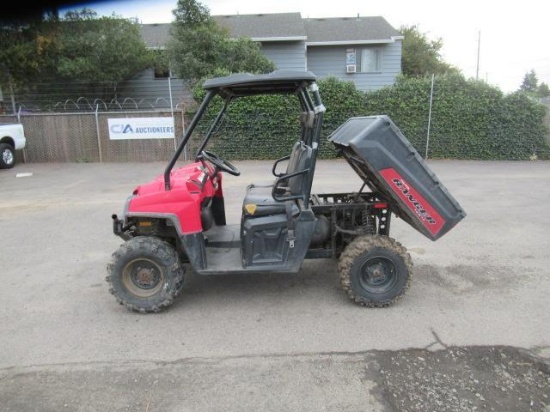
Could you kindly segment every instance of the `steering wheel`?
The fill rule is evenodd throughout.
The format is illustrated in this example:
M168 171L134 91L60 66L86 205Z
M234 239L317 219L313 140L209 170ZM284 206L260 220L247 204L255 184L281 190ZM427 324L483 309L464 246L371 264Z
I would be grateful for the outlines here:
M207 160L211 163L218 169L222 170L230 174L235 176L239 176L241 172L233 165L229 162L220 158L220 157L213 153L209 151L204 150L200 153L199 157Z

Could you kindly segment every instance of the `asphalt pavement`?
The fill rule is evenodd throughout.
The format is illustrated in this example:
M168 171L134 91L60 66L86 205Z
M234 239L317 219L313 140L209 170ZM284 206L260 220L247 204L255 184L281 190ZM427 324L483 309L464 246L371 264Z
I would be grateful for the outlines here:
M298 275L250 275L203 277L188 271L184 291L166 312L144 315L128 311L108 293L105 265L122 241L112 233L111 214L121 212L125 199L135 187L164 172L165 163L91 164L19 164L12 170L0 170L0 303L0 411L491 411L550 411L550 213L550 162L496 162L432 160L427 163L468 214L465 219L434 243L399 219L393 219L391 235L408 248L414 262L412 287L402 299L389 308L371 309L356 306L340 288L334 260L307 260ZM239 177L227 176L224 182L228 222L237 224L247 183L270 179L271 161L232 162L243 172ZM362 183L345 161L318 161L313 193L357 191Z

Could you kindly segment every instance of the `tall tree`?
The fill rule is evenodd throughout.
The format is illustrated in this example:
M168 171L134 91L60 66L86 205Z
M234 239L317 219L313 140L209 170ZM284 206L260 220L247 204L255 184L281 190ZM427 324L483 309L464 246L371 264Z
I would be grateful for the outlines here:
M225 38L225 33L215 23L211 16L207 7L193 0L178 0L177 8L173 10L174 20L170 29L171 37L167 44L167 51L172 69L177 75L191 83L207 75L215 70L221 58L220 54Z
M172 11L177 27L191 29L203 26L213 26L213 19L211 18L210 11L208 7L194 0L178 0L177 8Z
M530 94L536 94L538 87L538 79L535 71L532 69L527 73L525 74L521 85L520 86L519 90Z
M173 71L191 85L200 79L218 71L239 72L243 71L254 72L268 72L274 70L274 65L261 52L259 45L247 38L231 39L228 31L219 26L211 16L208 8L195 0L178 0L177 8L173 10L174 19L171 29L171 39L167 45L167 50Z
M143 70L151 65L152 60L140 32L139 26L136 22L114 16L97 18L96 12L88 9L84 9L78 12L69 12L62 20L61 29L58 36L59 52L57 63L57 74L65 79L78 80L89 85L100 84L108 84L115 85Z
M2 24L0 27L0 84L5 90L22 86L31 82L37 78L43 71L48 62L48 57L50 52L54 46L55 32L47 29L41 21L31 20L33 21L14 21L8 24Z
M422 77L433 74L440 74L459 73L458 69L443 61L441 54L441 50L444 42L440 39L434 40L429 40L426 34L419 31L416 25L410 26L401 26L399 30L404 36L402 47L402 72L405 76L412 77Z
M546 83L542 82L539 86L537 92L538 96L541 97L549 97L550 95L550 88Z
M138 22L113 16L98 18L96 12L86 8L79 11L68 12L63 18L58 18L56 13L51 13L41 20L17 21L10 25L4 24L0 26L0 84L5 94L15 94L37 104L37 96L43 98L42 104L46 104L45 100L55 100L67 95L67 87L51 87L60 82L65 86L71 84L72 91L83 96L92 89L97 97L112 98L118 84L140 72L151 65L151 58L140 32Z
M538 75L537 77L536 71L532 69L524 75L524 77L518 91L523 92L533 97L541 98L550 96L550 89L548 85L543 82L539 84Z

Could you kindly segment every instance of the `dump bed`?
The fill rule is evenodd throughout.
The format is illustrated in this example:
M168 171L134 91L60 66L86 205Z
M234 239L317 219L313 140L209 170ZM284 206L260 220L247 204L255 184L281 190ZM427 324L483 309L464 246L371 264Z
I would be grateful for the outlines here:
M430 239L435 241L451 229L466 216L465 212L435 175L399 129L387 115L350 118L330 135L329 139L343 155L354 169L373 191L380 193L390 205L393 212Z

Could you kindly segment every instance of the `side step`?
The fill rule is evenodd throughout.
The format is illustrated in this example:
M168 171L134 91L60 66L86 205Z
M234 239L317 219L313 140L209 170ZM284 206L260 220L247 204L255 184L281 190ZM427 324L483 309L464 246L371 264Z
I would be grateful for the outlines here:
M299 265L296 270L289 270L287 265L279 264L270 264L256 265L244 267L241 252L240 225L228 225L226 226L216 226L203 233L205 240L205 245L207 268L196 272L201 275L218 275L231 274L262 273L266 272L273 273L298 273Z

